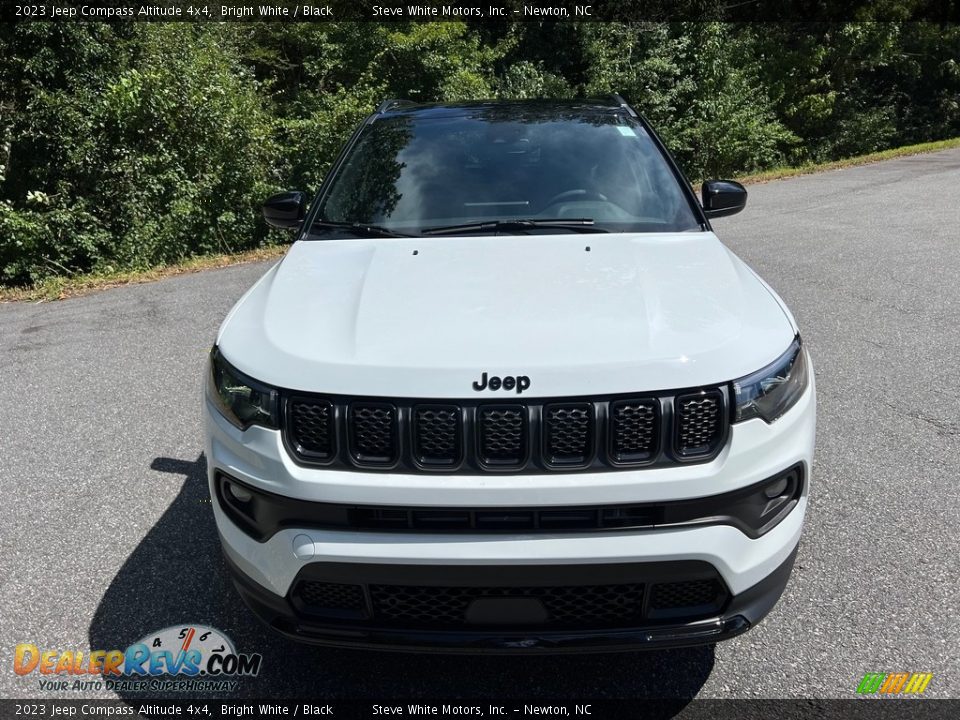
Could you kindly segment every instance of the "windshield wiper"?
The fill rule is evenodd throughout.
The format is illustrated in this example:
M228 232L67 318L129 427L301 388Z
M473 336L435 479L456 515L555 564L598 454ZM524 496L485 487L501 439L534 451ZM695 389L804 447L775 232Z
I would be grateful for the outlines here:
M519 231L533 228L566 229L581 233L607 233L607 230L594 226L594 220L590 218L563 218L559 219L517 219L467 223L454 225L429 227L422 230L423 235L433 235L454 234L460 232L501 231Z
M347 231L363 237L416 237L416 235L401 233L381 226L363 223L338 222L321 220L316 220L311 225L310 230L312 234L314 226L327 229L338 229Z

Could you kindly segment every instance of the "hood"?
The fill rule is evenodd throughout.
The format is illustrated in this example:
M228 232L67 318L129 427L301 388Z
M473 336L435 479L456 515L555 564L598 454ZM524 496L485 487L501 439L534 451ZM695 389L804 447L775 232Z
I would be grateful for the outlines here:
M567 396L677 389L730 381L756 370L780 356L796 333L778 298L710 232L660 234L580 234L300 241L239 301L221 328L218 343L226 359L248 375L281 388L341 394L435 398L517 398L517 388L474 390L483 377L529 377L523 397Z

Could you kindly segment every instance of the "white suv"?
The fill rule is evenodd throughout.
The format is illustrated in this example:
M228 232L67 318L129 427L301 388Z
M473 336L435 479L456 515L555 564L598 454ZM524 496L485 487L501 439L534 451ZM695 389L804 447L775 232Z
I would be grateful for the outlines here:
M707 181L701 205L654 131L617 95L611 101L479 103L428 106L388 100L355 132L311 202L299 191L272 196L263 207L268 222L297 230L291 250L234 307L220 329L212 355L204 405L210 490L225 557L242 597L265 623L292 638L324 644L408 649L547 652L707 644L745 632L768 613L788 581L801 536L814 450L815 398L813 371L796 324L780 298L714 236L708 219L741 211L747 194L737 182Z

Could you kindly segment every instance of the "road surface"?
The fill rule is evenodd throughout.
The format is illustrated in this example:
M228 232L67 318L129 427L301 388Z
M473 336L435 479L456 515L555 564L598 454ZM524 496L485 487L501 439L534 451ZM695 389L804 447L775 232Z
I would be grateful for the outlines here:
M249 265L188 275L53 303L0 305L0 485L2 492L0 575L0 697L51 697L38 689L36 674L21 679L11 671L13 647L21 641L63 650L124 648L150 631L193 621L223 629L242 651L264 654L263 672L240 686L238 696L389 698L431 697L579 699L587 697L850 697L865 671L934 672L927 696L960 698L960 371L960 149L753 186L745 213L715 222L718 235L783 295L797 317L815 361L819 395L818 444L807 526L792 581L775 611L756 630L714 648L608 656L554 657L418 657L295 646L263 629L238 602L220 558L204 476L200 424L200 378L217 326L231 305L268 265ZM83 697L113 697L104 690Z

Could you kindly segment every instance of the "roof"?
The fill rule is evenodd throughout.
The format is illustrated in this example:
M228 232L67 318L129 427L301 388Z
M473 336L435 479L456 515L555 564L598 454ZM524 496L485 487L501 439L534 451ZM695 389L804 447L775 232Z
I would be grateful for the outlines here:
M448 103L415 103L404 100L386 100L378 107L377 114L383 117L393 117L400 116L422 118L452 117L474 115L480 113L492 113L502 118L509 118L512 114L519 118L532 116L573 115L578 116L629 112L629 108L618 98L608 99L541 99L519 100L488 100Z

